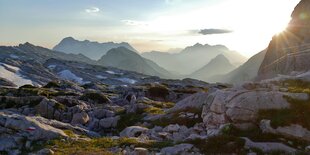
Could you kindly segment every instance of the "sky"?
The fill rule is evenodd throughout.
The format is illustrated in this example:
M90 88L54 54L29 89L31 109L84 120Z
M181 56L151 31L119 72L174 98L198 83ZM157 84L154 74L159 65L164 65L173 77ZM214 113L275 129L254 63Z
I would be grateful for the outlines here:
M219 44L225 45L232 50L236 50L245 56L249 57L257 53L267 47L272 36L284 30L290 19L291 12L300 0L0 0L0 45L16 45L27 42L46 47L51 49L63 38L71 36L79 40L88 40L102 42L128 42L140 52L154 51L169 51L169 49L182 48L193 45L197 43L214 45Z

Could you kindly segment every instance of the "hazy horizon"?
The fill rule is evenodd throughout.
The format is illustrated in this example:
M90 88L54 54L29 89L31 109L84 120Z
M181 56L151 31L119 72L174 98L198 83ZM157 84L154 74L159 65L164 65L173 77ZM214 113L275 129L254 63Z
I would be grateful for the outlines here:
M0 45L17 45L20 43L28 42L49 48L54 47L62 39L66 37L71 36L79 40L86 40L102 42L128 42L140 52L154 51L165 51L176 48L182 48L193 45L197 43L214 45L221 44L239 52L243 55L249 57L266 48L273 35L283 30L289 21L290 13L300 0L275 0L271 1L263 0L258 1L234 0L199 0L192 2L181 0L165 0L153 1L149 0L143 1L134 0L130 2L124 0L114 1L83 1L79 0L57 1L48 0L44 1L34 0L25 1L19 0L13 1L0 1L0 17L2 20L0 27ZM276 18L277 22L273 22Z

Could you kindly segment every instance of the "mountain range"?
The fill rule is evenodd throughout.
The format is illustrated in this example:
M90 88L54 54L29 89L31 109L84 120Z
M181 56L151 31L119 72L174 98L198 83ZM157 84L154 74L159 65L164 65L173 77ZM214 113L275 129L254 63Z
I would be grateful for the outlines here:
M104 55L110 50L114 48L121 47L125 47L130 50L133 51L137 52L132 46L125 42L119 43L110 42L102 43L96 42L92 42L88 40L81 41L77 40L72 37L66 37L58 44L53 48L54 51L58 51L66 53L78 54L82 54L90 58L90 59L97 60L101 58Z
M238 52L229 50L228 48L222 45L216 45L212 46L207 44L203 45L198 43L194 45L187 47L180 52L171 54L170 53L160 52L153 51L151 52L142 53L142 56L153 61L167 70L179 73L179 74L188 75L198 70L202 67L209 63L212 59L221 54L223 54L233 65L238 66L247 60L247 58L246 58L240 54Z
M189 77L205 81L210 81L209 78L220 74L225 74L231 71L236 68L235 66L231 64L229 60L222 54L220 54L213 59L207 64L201 68L190 75Z

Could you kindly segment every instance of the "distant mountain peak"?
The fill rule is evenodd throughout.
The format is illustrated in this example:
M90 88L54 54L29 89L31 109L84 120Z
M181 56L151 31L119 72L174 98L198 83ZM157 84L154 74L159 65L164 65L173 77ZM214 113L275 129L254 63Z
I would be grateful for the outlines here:
M77 40L72 37L67 37L63 39L62 38L61 42L54 47L53 50L62 52L67 53L78 54L82 54L93 60L97 60L107 53L110 50L118 47L123 46L132 51L137 52L129 43L123 42L119 43L109 42L100 43L96 41L92 41L88 40L81 41Z

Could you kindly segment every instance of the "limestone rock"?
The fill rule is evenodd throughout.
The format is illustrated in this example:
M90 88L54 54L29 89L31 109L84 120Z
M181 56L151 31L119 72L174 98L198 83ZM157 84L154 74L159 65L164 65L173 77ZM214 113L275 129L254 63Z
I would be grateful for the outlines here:
M78 113L74 114L72 119L71 124L75 124L74 125L78 124L82 124L82 125L87 123L89 120L90 119L87 113L85 112L80 112L82 113Z
M147 132L149 129L143 127L137 126L133 126L125 128L121 133L120 131L120 137L137 137L141 135L143 133Z

